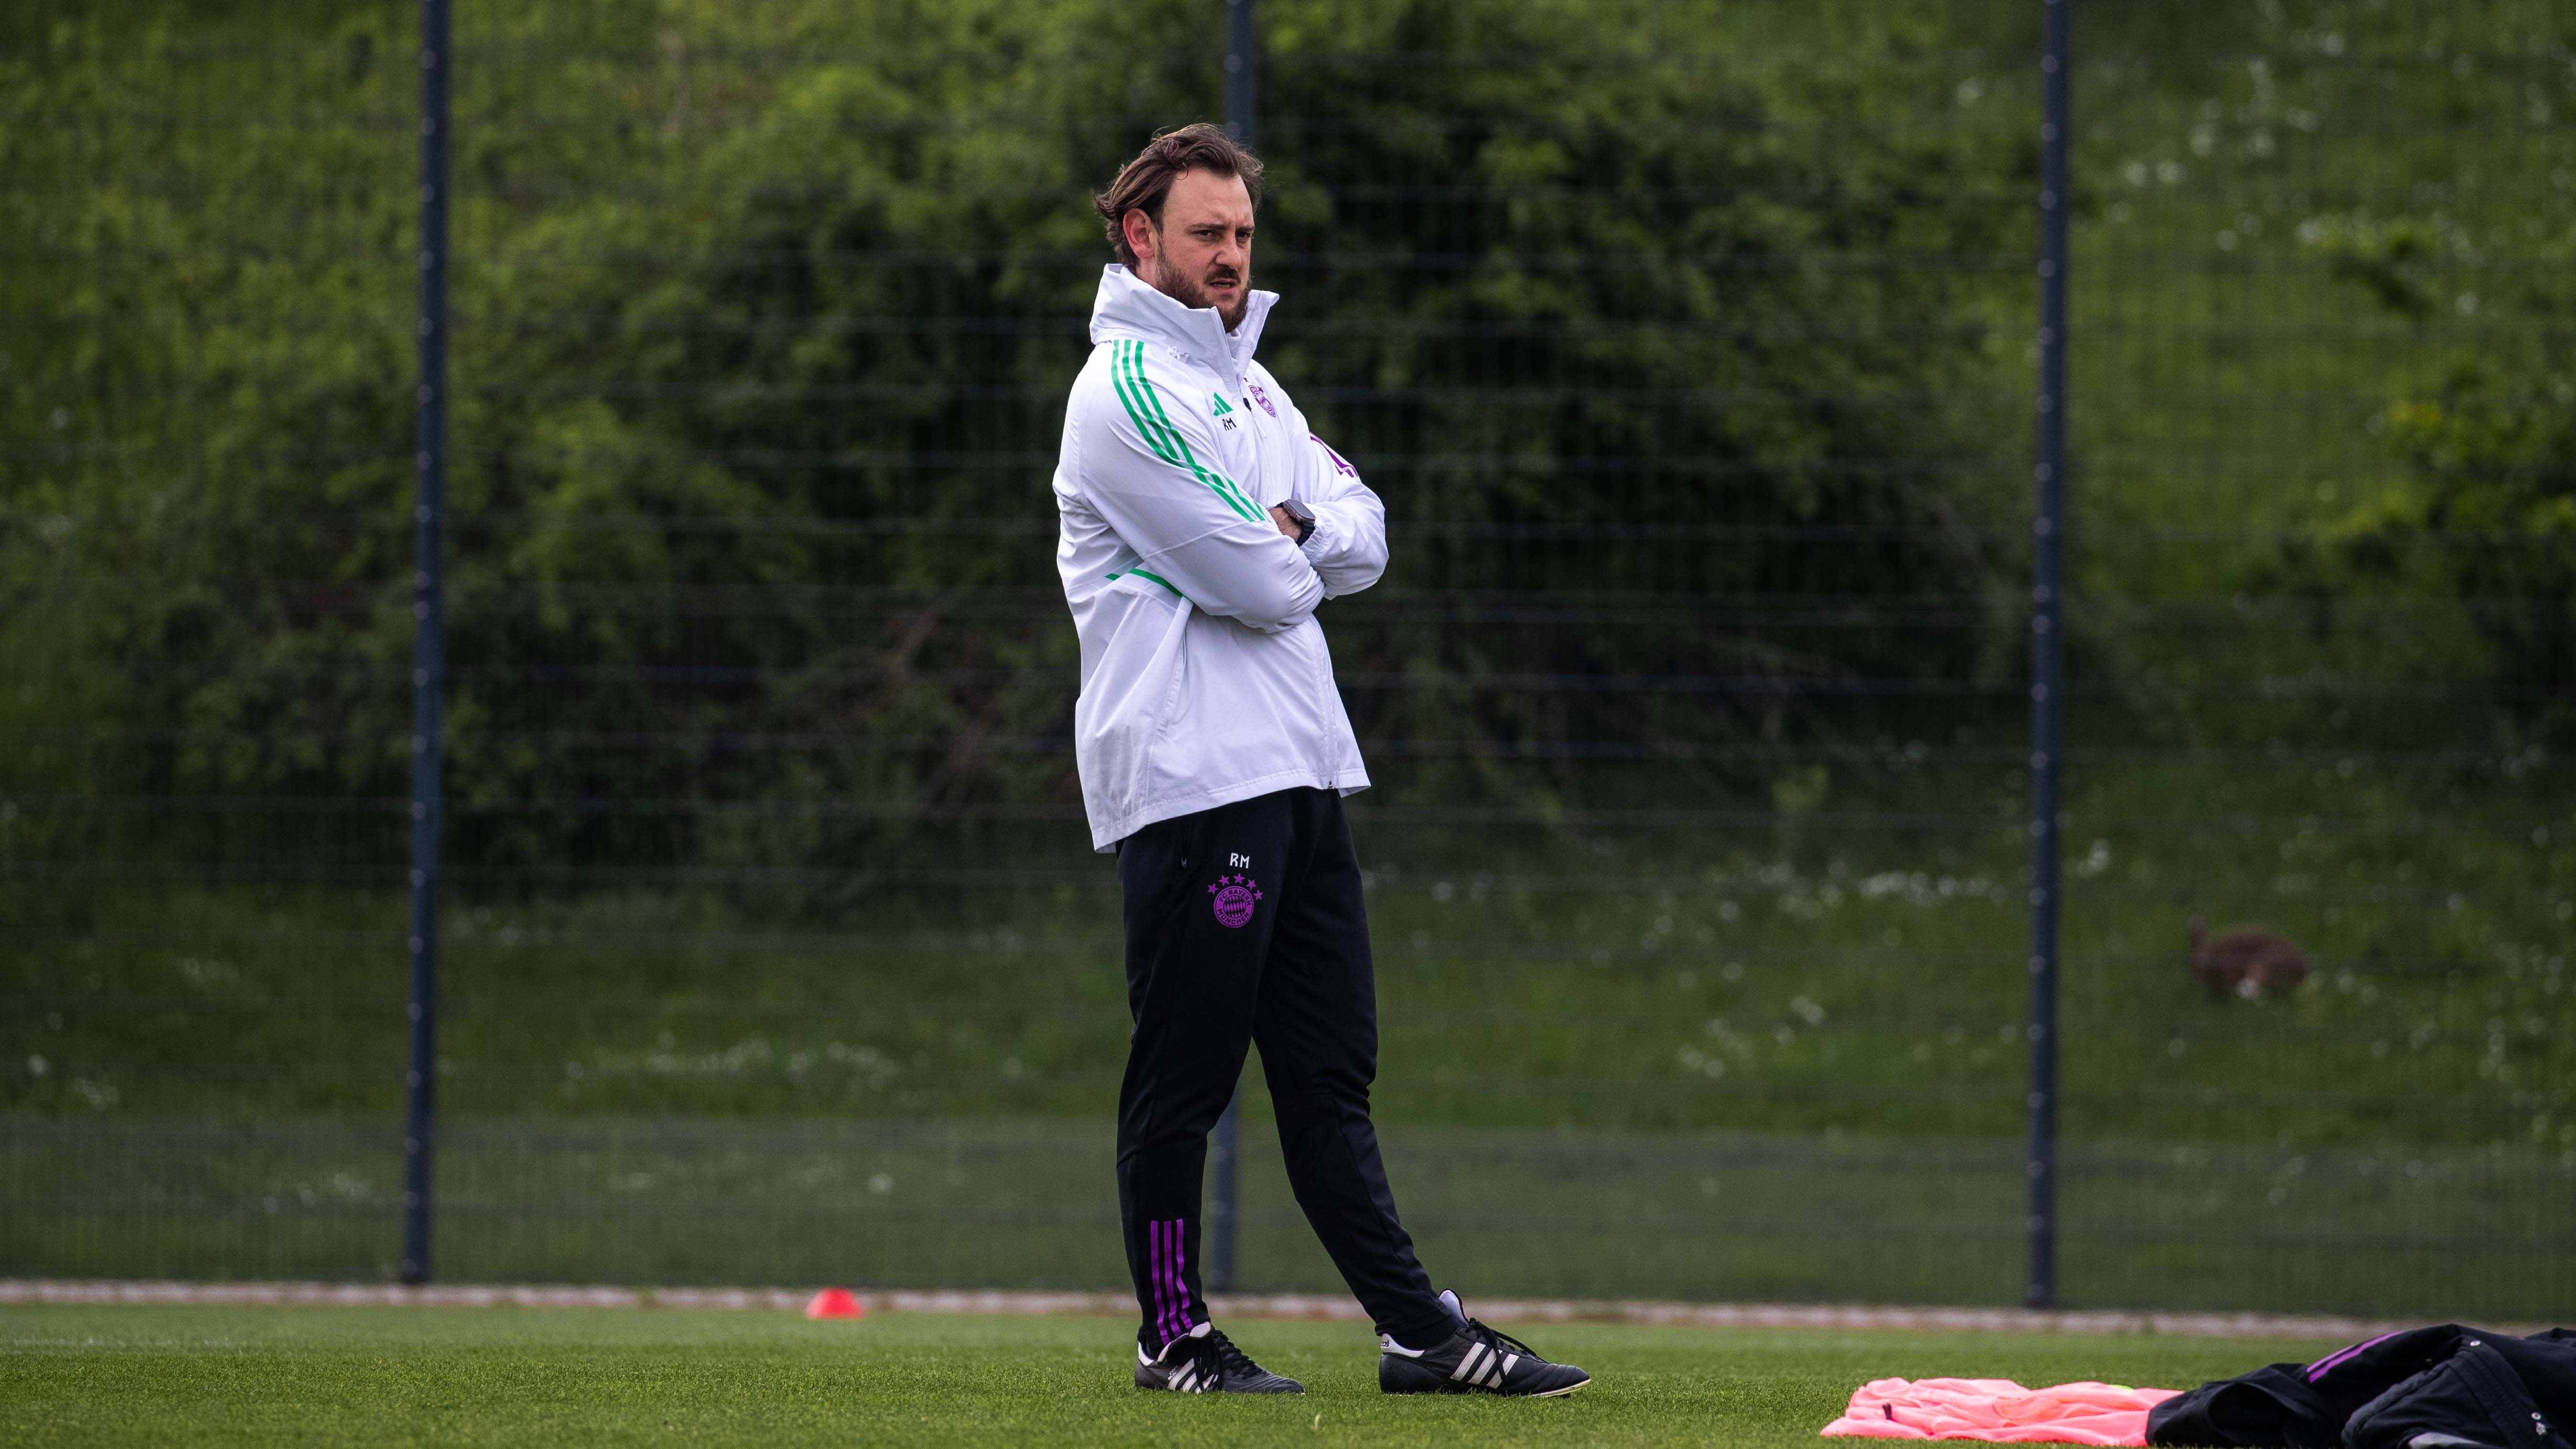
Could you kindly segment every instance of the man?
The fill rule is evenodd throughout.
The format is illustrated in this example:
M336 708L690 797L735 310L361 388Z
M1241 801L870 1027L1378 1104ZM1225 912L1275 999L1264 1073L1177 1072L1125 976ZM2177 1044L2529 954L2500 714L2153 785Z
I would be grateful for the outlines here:
M1136 1384L1188 1392L1303 1392L1296 1382L1264 1371L1211 1325L1200 1289L1201 1186L1208 1133L1232 1094L1249 1044L1257 1042L1299 1206L1381 1334L1381 1387L1390 1392L1568 1393L1589 1379L1464 1316L1453 1293L1435 1293L1396 1214L1367 1108L1376 1052L1373 974L1358 868L1340 798L1368 785L1314 610L1377 581L1386 563L1383 508L1350 464L1322 442L1254 353L1274 295L1249 289L1260 162L1214 126L1194 125L1155 138L1095 201L1118 261L1104 270L1090 328L1095 351L1071 391L1054 488L1061 519L1058 565L1081 643L1082 689L1075 713L1077 759L1095 848L1118 853L1133 1034L1121 1095L1117 1172L1127 1252L1142 1312Z

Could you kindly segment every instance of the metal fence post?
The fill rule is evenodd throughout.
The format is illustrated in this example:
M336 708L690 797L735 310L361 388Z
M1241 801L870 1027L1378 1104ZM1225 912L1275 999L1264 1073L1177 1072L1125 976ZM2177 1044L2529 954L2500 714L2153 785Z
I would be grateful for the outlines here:
M1211 1291L1228 1291L1236 1286L1240 1118L1242 1091L1239 1082L1212 1135L1210 1155L1211 1179L1208 1205L1204 1220L1204 1255L1206 1287Z
M2032 600L2032 772L2031 1000L2026 1305L2042 1309L2056 1304L2059 930L2060 918L2060 775L2063 751L2063 581L2067 224L2069 176L2069 49L2072 0L2044 0L2042 163L2039 202L2040 235L2035 547Z
M1236 1284L1241 1087L1239 1082L1211 1137L1211 1189L1204 1221L1206 1284L1211 1291L1231 1290ZM1256 100L1254 0L1227 0L1229 19L1228 51L1225 59L1227 128L1238 143L1252 145Z
M1225 59L1227 128L1235 140L1247 147L1254 145L1254 126L1257 104L1255 0L1227 0L1229 19L1228 51Z
M420 234L417 340L418 358L414 605L415 637L410 825L410 1041L407 1095L402 1281L422 1283L430 1279L436 1050L438 865L441 820L442 546L446 364L446 286L451 58L449 0L423 0Z

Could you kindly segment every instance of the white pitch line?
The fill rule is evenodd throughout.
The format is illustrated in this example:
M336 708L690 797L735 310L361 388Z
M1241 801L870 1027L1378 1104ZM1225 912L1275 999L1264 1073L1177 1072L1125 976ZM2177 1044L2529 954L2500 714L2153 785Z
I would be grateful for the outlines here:
M2411 1326L2409 1321L2359 1317L2233 1313L1765 1304L1709 1304L1645 1300L1478 1298L1478 1316L1499 1322L1604 1322L1683 1327L2112 1334L2141 1333L2210 1338L2302 1338L2353 1341ZM810 1299L811 1290L537 1285L427 1285L301 1282L201 1282L95 1279L0 1279L0 1304L63 1304L662 1308L797 1311ZM854 1289L855 1300L868 1312L1130 1315L1136 1304L1125 1292ZM1367 1321L1358 1303L1338 1294L1212 1294L1209 1305L1220 1318ZM2534 1331L2500 1324L2497 1331Z

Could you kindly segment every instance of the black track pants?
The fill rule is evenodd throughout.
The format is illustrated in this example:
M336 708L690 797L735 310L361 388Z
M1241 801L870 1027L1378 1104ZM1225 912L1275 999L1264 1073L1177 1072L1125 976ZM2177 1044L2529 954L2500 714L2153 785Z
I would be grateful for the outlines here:
M1200 1282L1201 1201L1207 1138L1239 1080L1248 1044L1258 1043L1292 1189L1314 1231L1379 1330L1412 1347L1444 1341L1454 1329L1397 1217L1368 1110L1377 1053L1373 973L1358 865L1338 793L1302 787L1148 825L1120 845L1129 1005L1135 1025L1121 1093L1117 1174L1128 1257L1144 1319L1140 1340L1150 1351L1207 1318Z

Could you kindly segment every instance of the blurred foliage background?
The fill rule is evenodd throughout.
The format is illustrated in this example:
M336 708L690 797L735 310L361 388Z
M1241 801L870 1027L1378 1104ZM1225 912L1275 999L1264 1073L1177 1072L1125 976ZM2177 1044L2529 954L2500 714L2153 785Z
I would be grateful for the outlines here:
M1325 617L1377 788L1353 801L1378 922L1394 1171L1426 1244L1495 1289L2000 1301L2018 1285L2036 6L1262 2L1260 284L1283 292L1264 358L1389 503L1395 567ZM1067 736L1075 679L1045 482L1104 247L1085 199L1153 129L1223 113L1222 4L598 3L459 6L449 613L450 954L443 1254L457 1276L1111 1283L1104 1136L1125 1031L1107 869L1085 851ZM2576 1289L2576 1016L2566 973L2576 842L2576 355L2576 26L2546 3L2086 6L2077 18L2068 962L2070 1300L2535 1315ZM406 6L116 4L0 17L0 1048L0 1271L379 1274L392 1255L410 655L417 17ZM2295 990L2212 1001L2187 976L2184 920L2284 930L2314 968ZM1269 1165L1253 1163L1245 1267L1258 1285L1330 1286Z

